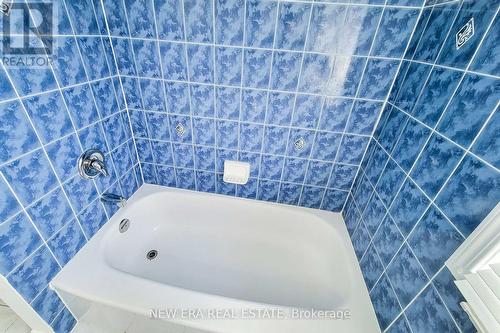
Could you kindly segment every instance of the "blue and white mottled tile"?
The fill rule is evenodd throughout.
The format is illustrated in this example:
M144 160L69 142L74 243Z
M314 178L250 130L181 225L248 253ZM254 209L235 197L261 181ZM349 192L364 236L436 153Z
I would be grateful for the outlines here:
M313 208L317 209L320 208L323 196L324 196L325 188L314 187L310 186L304 186L303 189L300 199L299 204L300 206L309 208Z
M183 0L184 4L186 39L191 42L213 42L213 24L212 20L213 16L213 0Z
M486 165L468 153L453 174L448 182L436 200L437 204L447 216L465 236L469 235L481 222L495 206L500 199L500 177L498 171Z
M368 290L371 290L382 274L384 270L383 266L380 260L375 248L372 243L367 250L360 262L360 267L363 273L363 276Z
M326 186L328 181L329 176L331 172L333 164L328 162L316 161L310 161L308 166L305 180L305 184L319 186Z
M230 121L218 120L216 125L217 145L218 147L230 149L238 149L238 122Z
M312 10L311 19L306 50L328 53L336 53L340 45L342 38L341 34L347 6L341 5L315 5Z
M241 93L239 88L223 87L218 86L214 89L216 89L216 116L217 118L233 120L238 120L240 116L240 97Z
M245 49L244 56L243 72L243 76L242 80L245 87L262 88L264 89L268 87L268 85L270 78L270 70L272 59L272 52L267 50L255 49Z
M43 142L47 143L68 134L73 130L70 118L63 100L62 95L58 92L52 92L25 99L22 101L35 127Z
M361 57L336 56L334 59L332 73L326 89L326 94L333 96L340 96L355 97L365 65L366 59Z
M256 152L260 152L263 140L264 126L262 125L246 123L240 123L240 145L239 149L245 151Z
M418 154L421 150L431 132L431 130L423 126L413 119L409 119L394 149L393 154L395 160L404 170L408 172L415 161Z
M47 287L35 298L31 304L33 308L46 322L51 323L59 313L64 307L63 303L58 296L56 292Z
M168 166L156 165L156 171L159 185L171 187L176 187L176 178L175 169L172 167Z
M96 104L101 117L102 118L108 117L119 110L117 99L113 85L110 79L98 81L91 84L92 90L94 94ZM131 105L128 106L131 107Z
M129 32L127 26L127 18L125 14L125 10L123 6L124 5L123 1L103 0L102 4L103 3L106 14L107 19L111 36L128 36Z
M454 283L455 279L449 270L445 266L439 274L434 278L433 283L442 300L443 301L453 317L456 323L463 332L470 332L474 331L474 327L468 316L459 304L466 300Z
M366 67L363 79L359 88L358 97L371 99L384 100L389 92L390 86L396 74L399 62L395 60L375 59L369 59Z
M182 13L183 10L182 5L182 0L154 0L157 27L158 31L158 37L163 40L184 40L184 25Z
M288 126L291 122L291 118L295 101L295 94L290 93L278 92L271 92L269 95L267 110L266 124L280 125L284 125Z
M197 190L200 191L204 192L215 193L215 173L212 172L196 171L196 180Z
M317 132L317 133L312 152L311 158L316 159L330 161L334 161L342 136L340 133L322 132Z
M409 303L417 294L428 281L424 271L406 243L405 243L387 269L387 273L397 296L400 302L403 307L409 304Z
M106 59L104 55L104 50L102 42L100 37L78 37L77 39L83 59L84 64L89 78L93 80L103 78L109 76L110 74L108 66ZM64 76L66 73L64 70Z
M94 201L77 216L82 225L83 230L87 237L90 238L106 223L107 219L104 208L98 200Z
M242 60L242 49L233 47L216 47L215 52L216 52L215 77L215 82L220 84L236 86L239 86L241 82Z
M264 154L261 161L260 172L259 178L262 178L271 180L275 180L279 181L281 177L284 162L284 158L279 156L266 155Z
M169 122L167 114L162 113L150 112L145 113L148 125L149 131L150 139L161 140L167 141L170 140L169 126Z
M177 80L187 80L187 65L186 58L185 45L180 43L176 43L164 42L161 41L159 44L160 48L160 53L164 79Z
M29 220L27 216L23 213L19 213L19 214L9 219L0 225L0 238L1 242L0 251L0 273L5 276L18 265L42 244L42 240Z
M282 180L285 181L297 183L302 183L304 179L308 162L309 161L305 159L293 158L286 158L284 166Z
M65 89L62 92L72 119L75 123L75 125L78 129L91 124L98 120L99 117L96 106L94 102L89 84L85 84Z
M323 93L331 71L332 63L331 57L325 55L319 54L306 53L304 56L300 78L299 86L299 90L302 91L312 93Z
M215 121L212 119L198 118L194 117L193 120L193 124L194 142L200 145L211 146L215 145Z
M343 132L347 122L347 120L353 104L353 100L345 99L327 98L324 104L319 127L322 130L326 130L336 132Z
M187 83L175 82L166 82L165 84L166 94L167 108L170 113L182 114L186 114L186 115L190 113L189 94L189 87ZM194 111L193 114L200 115Z
M392 218L387 214L381 226L377 231L373 238L373 243L375 246L382 262L385 267L388 265L397 252L403 242L403 237L394 223Z
M245 2L244 0L217 0L214 2L215 8L215 35L216 43L226 45L242 45L243 41L244 19L244 14L245 10L244 6Z
M339 48L338 52L342 54L368 55L377 29L382 11L381 7L355 6L349 6L347 12L344 25L342 25Z
M76 134L71 134L71 135L52 143L46 147L46 151L58 177L63 182L78 173L76 162L82 153Z
M414 179L417 184L432 198L434 197L454 168L458 163L464 152L461 148L437 134L433 134L431 138L423 150L410 176Z
M275 47L279 49L298 50L303 50L311 12L311 4L301 3L281 3L279 7L279 12L278 16L275 40Z
M500 113L497 109L482 132L477 140L473 145L472 150L474 153L490 163L498 169L500 169L500 137L496 134L500 132Z
M459 332L455 325L446 308L442 302L438 294L431 283L416 299L405 312L407 318L413 332L417 333L432 332Z
M237 189L236 196L241 197L249 199L255 199L257 194L258 182L258 180L254 178L250 178L246 184L242 185L237 185Z
M163 89L162 83L160 80L144 79L141 78L139 82L140 82L141 94L142 94L143 102L144 109L148 110L161 111L165 111Z
M432 276L441 268L444 263L456 249L462 243L464 239L438 210L432 204L408 238L408 242L419 261L422 265L428 276Z
M152 142L153 157L156 164L169 165L173 165L173 156L171 142L153 141Z
M58 261L62 266L66 265L69 260L81 249L86 242L85 236L84 235L76 220L72 220L48 241L48 245L56 257Z
M214 83L213 54L213 48L212 46L193 44L188 44L187 48L188 56L188 60L189 68L188 68L190 80L194 82L207 83Z
M0 104L0 162L4 162L34 149L39 146L39 143L35 133L19 102L8 102Z
M347 165L335 164L334 166L328 186L337 189L350 190L351 187L354 181L354 179L358 171L358 167Z
M76 176L64 184L64 189L72 206L75 210L77 214L89 205L98 195L95 187L93 183L89 182L78 176Z
M487 118L497 105L500 92L500 80L492 78L480 76L475 74L466 74L463 80L446 110L438 125L437 130L455 142L465 147L468 147L481 128Z
M13 271L11 273L8 277L8 281L27 302L31 302L37 294L43 291L48 284L60 269L56 261L49 251L47 247L43 246Z
M23 205L28 205L52 189L56 186L57 180L53 172L45 155L42 150L36 150L20 158L2 166L0 170L20 200Z
M156 41L144 40L136 40L132 40L132 41L138 75L142 77L159 78L161 77L160 72L160 62L158 58L158 45Z
M113 38L112 41L115 57L118 67L120 74L125 75L136 75L135 68L135 63L134 58L132 52L132 46L129 39L123 39Z
M175 173L177 181L177 185L179 188L186 189L195 190L195 174L194 170L189 169L185 169L176 168Z
M266 105L267 92L263 90L243 89L241 116L240 119L243 121L255 122L260 123L264 123L265 119Z
M288 132L289 132L288 128L271 126L266 126L265 130L264 139L264 145L263 152L273 154L278 154L282 155L285 153L288 136Z
M154 20L153 5L152 1L136 0L125 0L126 11L128 18L128 23L130 30L131 37L144 38L151 38L156 36L154 25Z
M279 196L278 201L280 203L292 205L296 205L299 203L300 195L302 191L302 186L297 184L291 184L282 182L280 186Z
M276 90L295 91L297 87L300 68L301 63L302 59L302 54L297 52L278 51L274 53L273 60L272 76L272 80L271 87Z
M363 101L356 101L352 109L348 125L347 123L346 132L350 133L357 134L371 135L373 129L380 113L382 108L383 102Z
M260 200L272 202L276 202L277 201L279 188L280 183L275 181L265 180L259 180L257 199Z
M246 24L245 28L246 32L245 45L250 46L266 48L270 48L273 46L276 18L277 14L278 2L270 0L249 0L246 4Z
M429 205L429 201L421 191L416 186L411 179L407 179L395 199L390 209L390 212L396 224L405 237L408 235Z
M320 116L323 99L321 96L310 95L306 95L298 94L295 103L295 109L293 115L292 126L300 127L305 128L316 128Z
M336 160L338 162L346 163L351 164L356 164L360 163L366 147L370 138L366 137L347 134L343 136L343 137Z
M80 56L77 44L74 38L59 38L55 37L53 42L55 45L55 50L53 50L55 55L53 65L54 72L61 86L73 85L82 82L86 79L83 65ZM89 57L88 53L86 56Z
M371 53L373 55L389 57L401 57L403 54L410 38L420 11L416 9L398 8L385 8L374 43L374 47Z
M177 167L186 168L194 168L194 153L193 146L189 144L184 144L174 143L173 146L174 165Z

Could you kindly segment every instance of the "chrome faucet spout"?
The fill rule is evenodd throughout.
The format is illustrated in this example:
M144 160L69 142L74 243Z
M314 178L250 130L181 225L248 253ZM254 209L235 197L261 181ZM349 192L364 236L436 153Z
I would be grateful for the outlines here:
M91 162L91 167L98 171L100 173L104 176L108 176L109 174L103 161L97 160L95 160Z
M123 197L119 195L111 193L103 193L100 199L103 203L112 203L116 204L120 207L124 207L126 203L126 199Z

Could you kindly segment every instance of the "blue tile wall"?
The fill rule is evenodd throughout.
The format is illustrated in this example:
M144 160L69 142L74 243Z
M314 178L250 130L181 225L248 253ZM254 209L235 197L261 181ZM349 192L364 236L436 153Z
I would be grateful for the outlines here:
M55 23L58 29L52 40L54 44L54 64L48 67L12 67L1 65L0 74L0 274L6 277L19 293L56 332L68 333L75 324L75 320L56 294L48 288L48 283L114 213L114 207L104 207L98 199L99 194L110 191L129 197L143 183L120 83L106 25L102 18L103 9L100 2L87 0L75 1L53 0L58 10ZM82 151L96 146L105 152L110 176L93 181L83 180L77 173L76 162Z
M159 0L131 1L104 2L120 76L122 78L134 136L145 181L156 184L322 209L341 212L422 8L423 0L376 4L351 4L347 1L330 2L257 0ZM251 179L247 185L237 186L221 182L224 159L232 159L251 162ZM304 141L304 148L296 150L296 141Z
M383 112L350 193L343 213L382 330L388 332L446 332L476 332L458 303L463 299L453 282L453 277L444 264L451 254L479 224L500 199L499 129L500 121L498 110L500 95L498 69L500 65L500 54L495 44L499 34L498 13L500 1L476 0L458 1L426 1L423 10ZM476 31L471 40L458 50L455 46L455 32L473 16Z

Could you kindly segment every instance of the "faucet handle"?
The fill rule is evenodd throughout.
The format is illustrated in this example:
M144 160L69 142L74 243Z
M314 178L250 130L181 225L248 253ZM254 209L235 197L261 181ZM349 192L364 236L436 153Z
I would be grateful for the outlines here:
M105 159L103 153L97 149L89 149L80 156L78 160L78 166L79 174L85 179L95 179L100 173L104 176L108 176L108 172L105 165Z

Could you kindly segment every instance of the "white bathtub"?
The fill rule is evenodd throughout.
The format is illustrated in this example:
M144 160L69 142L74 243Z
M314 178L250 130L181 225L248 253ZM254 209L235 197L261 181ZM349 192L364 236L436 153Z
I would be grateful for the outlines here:
M259 332L345 332L379 332L374 312L346 229L340 214L210 194L161 187L153 185L143 185L128 202L61 271L50 284L63 295L70 295L148 317L154 308L165 318L168 310L169 321L214 332L228 333ZM322 319L297 318L297 309L307 310L302 315L312 314L311 309L327 311L313 313ZM123 233L119 233L119 222L126 218L131 221L129 229ZM147 260L146 255L151 250L159 251L155 260Z

